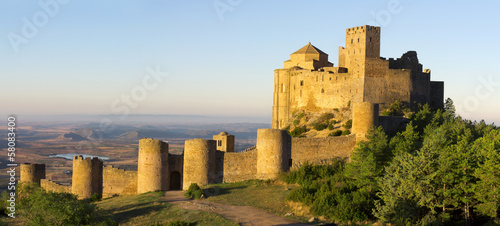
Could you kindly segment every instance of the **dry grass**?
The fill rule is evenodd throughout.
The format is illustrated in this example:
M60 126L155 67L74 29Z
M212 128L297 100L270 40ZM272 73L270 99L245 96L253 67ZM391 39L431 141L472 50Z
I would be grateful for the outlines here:
M213 184L204 187L205 194L208 196L208 200L232 205L247 206L252 206L297 221L305 222L307 221L306 217L295 216L284 216L288 213L292 213L292 208L286 204L286 197L293 188L297 187L297 185L288 185L278 180L276 181L248 180L246 181L233 183Z
M100 212L99 221L105 221L106 219L110 219L116 222L120 225L165 225L169 222L176 221L184 221L192 223L195 225L237 225L236 223L226 219L221 216L201 211L188 210L180 208L165 202L160 201L160 197L163 197L163 192L157 192L155 193L149 193L138 195L123 196L106 199L97 203Z

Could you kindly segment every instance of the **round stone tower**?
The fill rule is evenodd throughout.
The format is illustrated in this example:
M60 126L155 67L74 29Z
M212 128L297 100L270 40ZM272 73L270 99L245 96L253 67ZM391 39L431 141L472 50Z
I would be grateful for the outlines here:
M258 129L257 134L257 175L256 175L258 179L272 179L277 178L280 173L288 171L290 167L291 163L291 138L289 134L285 130L273 129Z
M211 183L215 183L216 157L216 140L191 139L185 141L184 155L183 178L183 190L187 190L192 183L196 183L201 186Z
M363 140L370 129L374 126L378 126L378 116L379 108L378 104L374 104L367 102L361 102L359 103L353 103L352 113L353 117L352 128L352 133L356 135L356 140Z
M159 191L168 190L169 184L168 150L168 144L162 141L157 140L149 138L144 138L139 141L138 166L137 193L139 194L152 191Z
M24 163L20 165L20 182L29 182L36 183L40 184L40 180L45 178L46 174L45 169L45 164L38 164Z
M89 199L95 192L102 198L103 174L103 162L98 159L97 157L91 158L90 157L84 158L81 156L74 156L73 161L72 191L72 193L78 196L78 199Z

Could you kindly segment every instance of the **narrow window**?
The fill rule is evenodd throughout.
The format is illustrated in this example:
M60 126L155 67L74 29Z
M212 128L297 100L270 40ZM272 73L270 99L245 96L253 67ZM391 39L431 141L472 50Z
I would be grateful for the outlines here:
M351 45L353 43L353 39L351 39Z
M358 37L358 44L360 40Z
M285 84L283 82L282 87L282 91L284 94L285 90Z
M303 86L303 81L300 81L300 86Z
M373 41L372 40L371 36L369 39L369 42Z
M324 93L324 89L322 87L321 92L322 93Z

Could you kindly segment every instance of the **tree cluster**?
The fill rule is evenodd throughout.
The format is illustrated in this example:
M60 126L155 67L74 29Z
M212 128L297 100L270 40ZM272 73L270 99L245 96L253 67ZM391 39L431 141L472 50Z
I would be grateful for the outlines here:
M303 185L290 193L288 199L296 201L300 201L311 206L313 214L324 216L338 222L376 220L397 225L451 225L460 224L469 225L496 224L500 205L500 130L493 125L487 125L484 121L472 122L455 115L453 102L448 98L444 110L432 111L427 105L411 116L411 120L406 129L389 138L381 127L372 129L367 136L367 141L360 142L352 155L350 163L337 163L327 166L315 166L305 165L298 170L290 173L287 177L288 183L297 183Z

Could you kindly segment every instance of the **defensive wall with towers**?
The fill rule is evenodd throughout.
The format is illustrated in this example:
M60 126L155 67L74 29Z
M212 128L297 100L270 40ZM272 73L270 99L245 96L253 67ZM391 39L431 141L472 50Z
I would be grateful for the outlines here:
M170 155L168 143L150 138L139 139L138 154L138 171L129 171L117 168L110 165L104 166L102 160L74 156L72 186L63 186L45 178L45 164L21 164L21 181L38 183L48 191L72 193L85 200L96 193L105 198L117 195L137 194L154 191L187 189L192 182L201 185L214 183L235 182L251 179L275 179L279 174L301 166L305 162L322 164L338 158L348 159L357 142L364 139L369 130L375 126L385 126L400 122L401 118L397 119L379 115L379 107L399 100L411 107L424 103L429 103L435 107L443 107L443 82L430 82L430 70L423 71L414 51L408 52L396 60L380 58L380 27L364 26L346 29L346 47L339 48L339 67L334 67L328 60L328 55L310 44L290 55L290 60L284 62L284 68L275 70L274 75L275 80L272 129L258 129L256 146L240 152L234 150L235 137L225 132L213 136L212 140L196 139L186 140L183 155ZM352 115L352 134L338 137L291 137L284 128L289 125L293 111L299 110L315 113L320 113L336 108L350 108Z
M185 141L184 151L183 155L173 155L168 152L168 143L150 138L139 139L138 154L138 171L129 171L117 168L111 165L104 166L103 162L96 157L92 158L79 156L73 156L73 173L71 186L65 186L49 180L45 178L45 164L35 164L25 163L20 165L21 171L21 182L29 182L38 183L47 191L72 193L83 199L91 198L94 193L102 197L110 197L118 195L140 194L145 192L187 189L192 182L201 185L228 182L236 182L251 179L275 179L282 173L299 166L305 162L316 163L324 163L335 158L348 158L357 141L362 138L377 120L377 104L362 103L353 105L353 134L348 136L319 138L292 138L286 130L274 129L258 129L256 146L240 152L217 150L221 140L229 141L226 146L234 146L234 136L224 132L214 137L218 140L191 139Z

